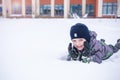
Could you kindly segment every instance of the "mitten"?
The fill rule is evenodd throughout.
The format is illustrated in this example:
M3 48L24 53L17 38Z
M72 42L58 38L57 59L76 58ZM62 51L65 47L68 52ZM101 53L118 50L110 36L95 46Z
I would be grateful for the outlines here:
M70 56L73 60L77 60L78 54L78 52L76 48L74 47L72 47L72 43L69 43L68 50Z
M90 63L91 59L87 57L82 56L82 62L85 63Z

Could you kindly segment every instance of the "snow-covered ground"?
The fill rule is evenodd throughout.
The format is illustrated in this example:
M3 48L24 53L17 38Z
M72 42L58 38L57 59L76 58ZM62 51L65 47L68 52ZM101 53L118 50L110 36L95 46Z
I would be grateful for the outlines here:
M120 19L68 19L6 19L0 18L0 80L119 80L120 78L120 51L115 54L109 59L105 61L104 60L102 64L93 63L87 64L77 61L65 61L64 59L67 54L67 47L70 41L69 31L71 26L79 22L86 24L89 28L91 30L92 30L96 31L98 35L97 39L101 39L101 38L105 39L107 44L115 44L117 39L120 38Z

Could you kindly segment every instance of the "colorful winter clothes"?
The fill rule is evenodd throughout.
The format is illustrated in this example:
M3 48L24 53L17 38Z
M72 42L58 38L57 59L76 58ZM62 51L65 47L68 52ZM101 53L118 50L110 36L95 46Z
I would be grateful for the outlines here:
M94 31L90 31L90 35L91 37L89 45L90 45L90 50L89 54L92 62L93 61L99 63L103 62L101 61L107 59L113 54L113 49L108 45L106 45L104 41L102 41L96 40L97 35Z
M87 27L86 25L79 23L71 27L71 29L70 33L71 39L83 38L87 39L85 43L84 41L84 49L81 51L76 48L77 47L72 46L72 43L69 44L68 49L69 54L67 60L72 60L70 59L74 60L78 60L81 61L85 63L87 62L90 63L88 62L93 62L102 63L102 60L106 60L107 59L115 53L120 49L120 39L118 39L117 44L116 42L115 46L111 45L107 45L103 39L99 40L96 39L97 35L96 32L92 31L89 31ZM85 37L87 36L91 36L89 38ZM86 35L82 34L83 33L86 32L85 34ZM89 32L89 35L88 33Z

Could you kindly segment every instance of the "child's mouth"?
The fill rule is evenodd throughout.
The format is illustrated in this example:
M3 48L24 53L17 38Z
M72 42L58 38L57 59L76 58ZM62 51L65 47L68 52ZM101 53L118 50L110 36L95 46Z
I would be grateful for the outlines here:
M83 45L79 46L77 46L78 51L79 50L82 50L83 49Z

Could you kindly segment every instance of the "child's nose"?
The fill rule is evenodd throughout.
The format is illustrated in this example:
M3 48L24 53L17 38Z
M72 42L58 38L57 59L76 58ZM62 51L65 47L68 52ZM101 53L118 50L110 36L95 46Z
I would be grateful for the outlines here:
M80 44L81 43L77 42L76 45L79 46Z

